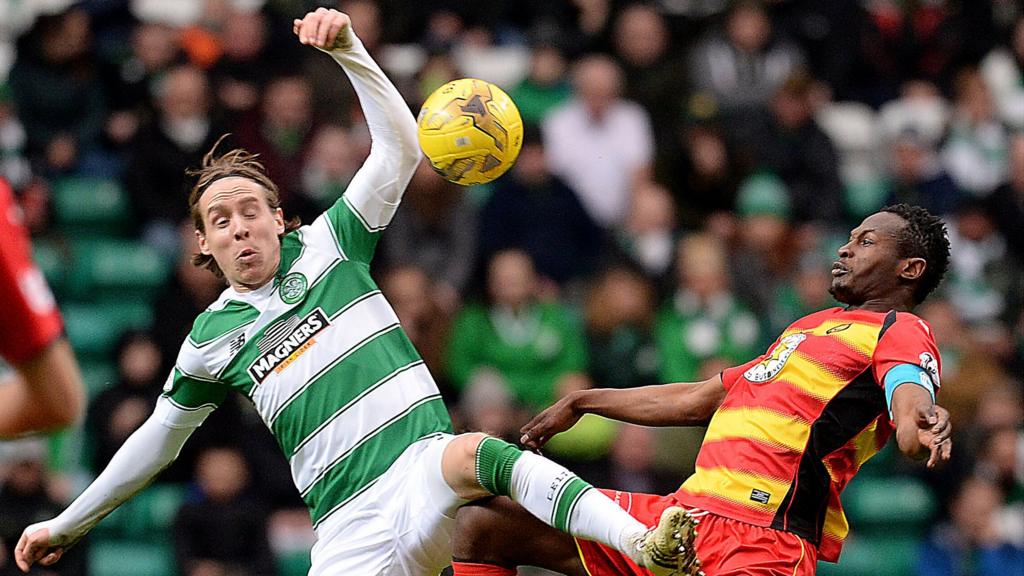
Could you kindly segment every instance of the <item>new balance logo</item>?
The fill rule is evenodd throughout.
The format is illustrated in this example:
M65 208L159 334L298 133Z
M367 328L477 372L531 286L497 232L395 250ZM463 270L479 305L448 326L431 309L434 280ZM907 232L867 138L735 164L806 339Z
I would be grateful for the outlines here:
M768 504L771 495L767 492L757 489L753 489L751 493L750 500L757 502L761 504Z
M262 354L247 368L250 376L257 385L261 384L271 372L280 372L293 362L315 343L314 336L322 331L331 324L322 309L317 308L300 320L296 316L281 325L291 328L288 332L281 331L276 333L272 339L265 338L257 343ZM272 341L274 346L267 346L268 341Z
M231 355L233 355L239 351L244 345L246 340L244 332L234 339L229 343L229 350Z

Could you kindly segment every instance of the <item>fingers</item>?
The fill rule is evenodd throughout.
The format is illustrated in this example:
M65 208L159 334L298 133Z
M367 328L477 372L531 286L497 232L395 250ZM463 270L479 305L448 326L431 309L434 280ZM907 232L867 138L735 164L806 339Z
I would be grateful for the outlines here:
M333 48L339 35L350 22L348 16L336 10L321 7L314 11L306 14L304 18L293 20L293 31L298 37L302 44L312 45L320 49L329 50Z
M917 409L917 422L919 428L926 428L935 425L938 421L938 416L934 404L930 405L919 405Z
M48 554L40 560L39 559L39 564L43 566L49 566L53 564L59 560L62 555L64 551L62 548L57 548L52 552Z
M16 565L24 572L26 572L30 569L31 563L26 560L26 549L28 542L27 535L22 534L15 548L14 552Z

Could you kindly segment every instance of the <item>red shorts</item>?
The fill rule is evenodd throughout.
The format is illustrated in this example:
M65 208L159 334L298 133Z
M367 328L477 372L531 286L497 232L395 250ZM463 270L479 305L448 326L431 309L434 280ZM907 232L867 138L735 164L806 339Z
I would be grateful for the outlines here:
M813 545L791 533L753 525L708 513L701 517L695 545L705 576L813 576L816 570L817 550ZM590 576L650 576L650 571L639 567L620 552L594 542L576 539L581 560ZM607 490L601 490L634 517L649 527L655 525L664 509L673 505L681 505L672 495L663 496Z

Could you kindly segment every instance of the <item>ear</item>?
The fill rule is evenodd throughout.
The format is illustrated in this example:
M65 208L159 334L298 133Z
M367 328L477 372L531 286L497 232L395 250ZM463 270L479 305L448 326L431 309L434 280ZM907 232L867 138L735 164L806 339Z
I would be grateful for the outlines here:
M211 252L208 246L207 240L205 234L197 229L195 232L198 246L201 254L210 256Z
M900 264L899 275L901 279L912 281L916 281L920 279L924 272L927 266L927 261L923 258L918 257L902 259Z
M285 233L285 225L283 212L281 208L276 208L273 213L277 235L280 236Z

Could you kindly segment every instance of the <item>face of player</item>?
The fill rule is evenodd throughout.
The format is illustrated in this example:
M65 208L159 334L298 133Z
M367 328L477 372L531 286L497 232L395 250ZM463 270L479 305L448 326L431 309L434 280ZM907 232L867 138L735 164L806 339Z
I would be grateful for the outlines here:
M849 241L838 250L839 259L833 264L830 292L839 302L854 306L861 306L869 302L878 302L886 306L897 307L891 300L907 288L907 280L915 279L923 268L923 260L919 258L898 258L897 235L907 223L900 216L887 212L879 212L868 217L859 226L852 230Z
M239 291L248 291L257 289L272 279L277 270L280 260L280 235L284 234L285 227L282 210L270 208L264 188L259 184L243 177L228 177L213 182L199 200L199 208L203 218L205 232L196 232L201 253L212 256L233 288Z

